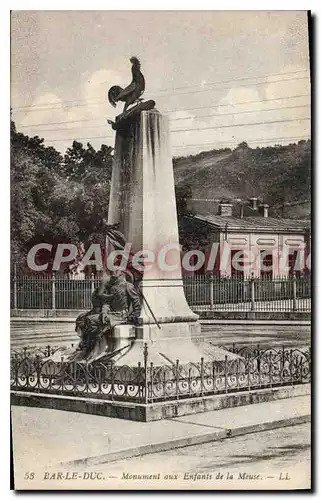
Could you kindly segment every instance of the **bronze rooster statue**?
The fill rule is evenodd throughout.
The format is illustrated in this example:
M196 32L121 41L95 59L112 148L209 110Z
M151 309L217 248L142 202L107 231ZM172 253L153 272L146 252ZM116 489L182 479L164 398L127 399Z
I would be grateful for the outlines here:
M140 97L143 93L145 89L145 80L143 75L140 70L140 61L134 56L129 59L132 64L132 82L125 88L118 86L113 86L109 89L108 94L108 99L111 105L115 107L117 102L120 101L125 102L123 112L125 112L129 106L137 101L141 100Z

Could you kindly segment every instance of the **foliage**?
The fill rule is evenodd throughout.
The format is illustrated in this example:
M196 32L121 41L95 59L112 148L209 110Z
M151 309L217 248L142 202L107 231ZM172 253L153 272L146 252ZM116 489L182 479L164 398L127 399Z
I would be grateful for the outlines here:
M177 213L178 215L191 214L192 212L188 205L188 201L192 198L192 190L191 185L188 184L180 186L175 186L175 191L176 203Z
M192 157L174 159L174 173L176 184L180 189L186 186L192 186L192 198L211 199L237 199L246 200L253 196L263 199L265 203L270 204L272 214L277 214L279 207L290 202L311 199L311 141L302 141L296 144L280 145L265 147L250 148L246 142L240 143L238 147L232 151L225 150L211 151L207 152L206 158L199 154ZM213 203L210 210L213 214Z
M65 154L63 165L65 175L69 180L82 181L87 178L88 182L90 176L92 183L97 182L107 182L111 179L112 161L112 148L103 144L97 152L88 142L86 150L81 142L73 141L72 147L68 148Z
M16 131L15 124L11 121L11 246L12 260L21 268L26 269L26 255L33 245L44 242L51 244L55 247L58 243L69 243L89 245L92 241L103 242L104 234L104 218L107 217L112 163L112 148L103 144L97 152L88 142L86 149L82 144L75 141L67 151L64 157L52 147L45 147L40 137L29 137Z

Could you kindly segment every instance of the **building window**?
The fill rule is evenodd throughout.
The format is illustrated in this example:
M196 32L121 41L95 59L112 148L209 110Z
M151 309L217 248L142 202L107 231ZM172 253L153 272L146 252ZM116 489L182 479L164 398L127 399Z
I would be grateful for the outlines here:
M242 250L231 250L231 276L233 277L237 277L244 278L244 258L245 258L244 254Z
M289 275L292 276L300 277L301 276L300 263L300 257L299 252L300 251L296 250L288 254L288 259Z
M271 252L264 250L260 252L260 273L261 277L266 278L272 278L273 276L273 256Z

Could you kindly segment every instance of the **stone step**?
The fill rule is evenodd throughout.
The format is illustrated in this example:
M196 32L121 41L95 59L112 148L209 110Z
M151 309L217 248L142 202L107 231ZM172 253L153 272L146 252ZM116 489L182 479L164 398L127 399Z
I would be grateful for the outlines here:
M11 349L26 347L37 346L48 346L46 345L54 346L67 345L72 346L70 344L77 345L79 341L79 338L76 339L72 337L54 337L50 338L31 339L29 338L25 339L15 340L11 342Z
M11 339L15 339L24 338L28 336L36 337L40 337L45 335L47 336L58 335L62 336L64 335L73 336L77 336L76 332L70 331L64 331L56 330L48 331L44 331L40 330L42 331L22 331L21 333L15 332L15 333L11 335Z
M17 330L15 329L11 329L11 337L19 337L23 335L30 334L38 334L49 333L47 334L56 333L68 333L72 334L76 332L74 328L70 329L56 328L46 328L44 329L39 327L34 329L26 328Z
M62 322L24 321L19 321L11 320L11 347L12 349L30 346L64 345L71 345L72 343L75 345L79 342L79 338L75 331L75 327L74 322Z
M310 340L310 325L304 323L298 324L294 322L290 324L263 324L259 322L235 324L224 321L221 323L217 322L213 323L207 322L202 324L202 336L206 339L218 345L224 345L241 342L261 343L268 342L281 342L285 344L289 342ZM74 321L39 321L24 321L12 319L11 324L11 348L33 345L44 346L49 345L60 345L68 343L78 343L79 339L75 331L75 325Z
M70 330L74 330L75 328L75 323L35 323L29 324L31 323L26 323L18 324L11 322L11 330L19 331L36 329L40 328L44 330L47 329L47 330L58 329L65 330L69 329Z
M76 333L60 332L50 332L45 335L42 333L37 333L36 335L32 333L28 332L23 335L19 336L13 336L11 337L11 341L17 341L27 339L33 339L38 340L44 338L52 339L53 338L67 338L65 337L72 338L79 338Z

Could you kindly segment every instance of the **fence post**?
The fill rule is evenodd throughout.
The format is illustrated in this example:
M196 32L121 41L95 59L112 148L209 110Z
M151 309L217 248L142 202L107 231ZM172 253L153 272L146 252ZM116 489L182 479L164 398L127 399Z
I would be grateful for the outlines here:
M56 285L55 281L56 281L55 273L53 273L52 276L52 309L55 310L56 308Z
M254 311L255 309L255 281L253 273L252 274L250 280L250 287L251 305L251 311Z
M14 268L13 285L13 308L16 309L17 309L17 277L16 268L16 264L14 264Z
M175 371L175 375L176 393L176 400L180 399L179 398L179 361L180 360L176 359Z
M95 288L95 277L93 272L91 275L91 293L93 293Z
M228 391L228 369L227 362L228 364L228 359L227 355L225 355L224 366L224 370L225 386L225 393L229 392Z
M201 396L203 396L204 392L204 357L201 357L201 363L200 368L201 374L200 372L201 378Z
M213 276L211 273L209 282L210 286L210 307L212 311L214 307L214 291L213 289L214 285L214 281Z
M294 275L293 280L293 311L297 311L297 287L296 278Z
M147 404L149 399L148 388L148 367L147 369L148 363L148 348L147 343L144 343L143 351L144 363L144 372L145 396L145 404Z

